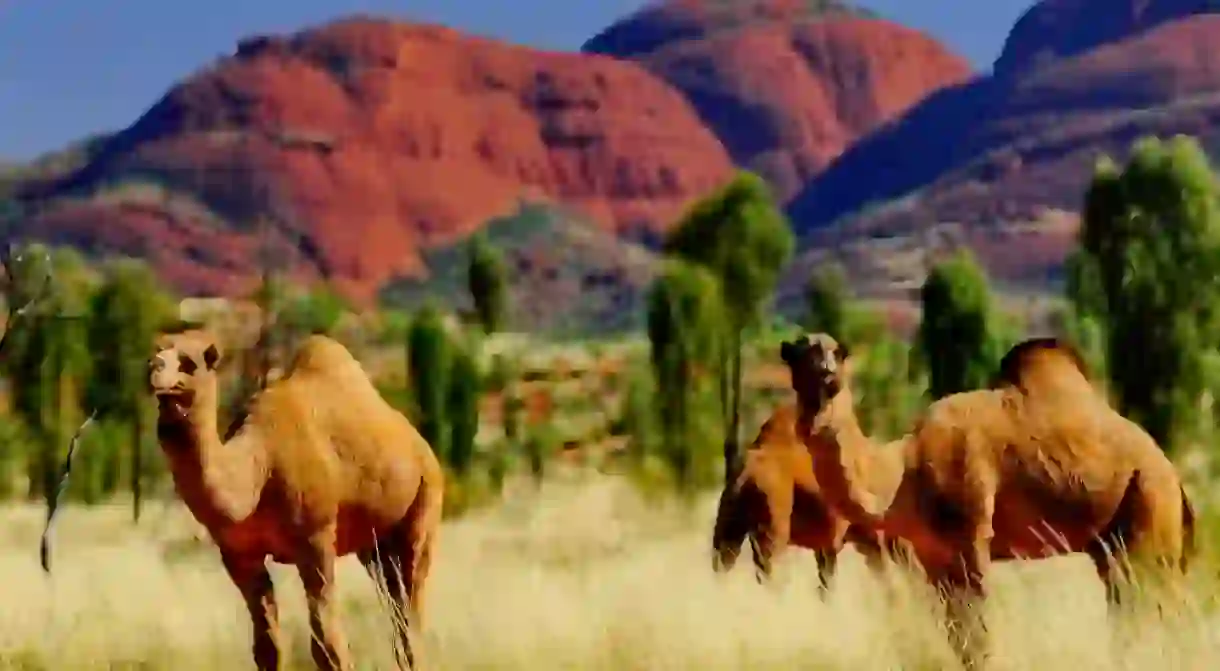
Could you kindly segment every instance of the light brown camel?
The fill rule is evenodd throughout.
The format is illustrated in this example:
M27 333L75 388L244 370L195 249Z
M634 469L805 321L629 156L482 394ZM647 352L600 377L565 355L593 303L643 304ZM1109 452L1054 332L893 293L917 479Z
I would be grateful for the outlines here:
M847 542L853 544L874 570L880 570L882 559L897 549L866 527L851 524L848 519L829 506L813 472L812 458L796 433L797 409L791 404L777 409L761 427L756 438L742 456L728 461L713 532L713 570L725 573L734 566L744 542L749 539L757 579L761 584L772 577L773 564L788 545L810 549L816 556L821 590L827 590L836 570L838 556ZM898 471L889 467L891 462L859 463L856 477L869 479L871 490L892 492L897 484Z
M814 460L814 470L831 505L855 523L906 539L931 582L959 599L949 599L955 610L984 595L983 578L991 560L1046 557L1072 552L1086 552L1094 562L1112 603L1117 601L1119 580L1147 561L1171 570L1184 570L1193 548L1195 516L1176 469L1145 431L1113 410L1093 387L1080 355L1070 346L1054 338L1030 339L1016 345L1004 356L991 388L951 395L930 404L898 451L881 451L865 437L856 420L849 381L851 361L847 349L825 334L814 334L782 344L781 357L789 367L801 410L797 428ZM853 475L852 462L867 455L901 462L900 485L889 504Z
M423 592L443 506L443 474L436 456L411 423L382 399L359 364L343 345L323 336L311 336L301 344L287 373L255 396L242 426L228 442L222 442L217 427L219 348L211 335L199 329L161 335L150 363L150 384L159 404L158 435L179 495L218 546L224 567L244 598L253 624L253 658L260 671L281 669L277 606L266 559L297 566L308 600L314 662L321 669L351 669L345 638L338 621L333 586L335 557L355 552L372 575L384 577L398 632L398 662L412 668L415 662L406 622L416 630L423 610Z

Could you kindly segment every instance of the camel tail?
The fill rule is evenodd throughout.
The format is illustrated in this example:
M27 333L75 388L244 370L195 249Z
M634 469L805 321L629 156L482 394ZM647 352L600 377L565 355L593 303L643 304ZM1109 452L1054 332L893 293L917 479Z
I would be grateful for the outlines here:
M1196 526L1196 514L1190 499L1182 485L1180 485L1182 516L1183 551L1179 561L1179 568L1184 574L1197 551Z
M734 485L723 490L720 499L712 536L712 567L715 572L725 572L734 567L751 526L746 505L748 494Z

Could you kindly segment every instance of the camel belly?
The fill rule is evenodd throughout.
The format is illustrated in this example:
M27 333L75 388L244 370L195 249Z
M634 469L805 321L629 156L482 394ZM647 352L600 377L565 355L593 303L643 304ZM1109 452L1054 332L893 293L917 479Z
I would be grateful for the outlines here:
M1086 497L1066 496L1031 496L1029 492L1002 491L996 498L993 526L992 555L994 559L1044 558L1067 553L1083 551L1105 528L1109 515L1098 507L1099 502L1089 501Z
M337 519L337 530L335 548L337 557L374 548L378 540L394 532L394 527L402 520L402 516L389 517L373 512L368 507L354 506L341 506Z
M271 506L261 506L253 515L239 523L227 526L214 535L224 551L241 555L270 557L273 561L283 564L296 564L300 553L315 529L292 524ZM377 538L384 538L393 531L402 518L388 518L363 506L347 505L340 507L336 519L335 554L340 556L373 548Z
M840 546L847 523L834 515L821 499L797 488L795 491L790 526L790 541L792 545L812 550L831 549Z

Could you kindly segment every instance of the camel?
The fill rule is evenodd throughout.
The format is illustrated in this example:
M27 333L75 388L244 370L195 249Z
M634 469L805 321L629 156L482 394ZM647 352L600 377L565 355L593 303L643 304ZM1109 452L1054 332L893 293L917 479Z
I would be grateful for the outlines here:
M160 334L150 364L150 386L158 402L158 437L179 495L216 544L225 570L244 598L252 622L254 662L260 671L281 669L277 604L266 560L297 566L307 596L314 662L319 669L351 669L333 590L335 558L355 552L370 574L384 579L388 604L395 613L397 663L412 669L415 659L408 633L421 625L424 590L441 517L444 481L441 466L429 445L407 419L383 400L351 353L335 340L314 334L302 342L286 374L255 395L243 424L227 442L218 435L218 371L223 356L212 335L200 329Z
M1194 547L1195 513L1175 468L1146 431L1111 408L1093 386L1082 358L1071 346L1055 338L1031 338L1007 351L989 388L947 396L930 404L897 450L880 450L865 437L854 416L848 349L826 334L811 334L781 345L781 357L789 368L800 411L797 430L813 459L815 473L831 506L854 523L906 540L931 583L949 595L954 610L985 596L983 578L992 560L1033 559L1083 551L1092 559L1112 605L1119 603L1119 583L1130 579L1134 567L1153 565L1168 571L1185 571ZM892 460L902 474L892 498L870 490L868 481L854 477L852 463L863 458ZM951 608L950 626L958 619Z
M835 573L839 554L847 543L851 543L874 570L881 570L882 559L898 550L867 528L852 524L829 505L814 475L812 460L796 432L797 410L793 404L780 406L761 427L756 438L743 455L727 460L725 484L721 494L713 532L713 570L720 574L733 569L746 538L750 541L756 578L760 584L771 580L774 562L788 545L810 549L816 557L821 591L828 589ZM863 464L858 476L870 478L870 488L891 492L897 483L897 470L886 468L887 463Z

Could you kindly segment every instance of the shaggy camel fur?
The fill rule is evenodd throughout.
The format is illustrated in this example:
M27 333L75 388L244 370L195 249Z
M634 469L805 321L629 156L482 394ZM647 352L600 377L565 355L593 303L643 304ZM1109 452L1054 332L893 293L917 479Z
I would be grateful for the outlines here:
M423 590L440 521L443 497L443 474L436 456L411 423L382 399L359 364L341 344L322 336L311 336L302 343L287 373L253 398L245 422L227 443L219 438L217 423L217 371L222 354L210 334L196 330L161 335L150 363L150 384L159 404L158 434L179 495L219 548L223 565L245 600L253 625L253 658L260 671L281 669L276 601L266 560L297 566L308 599L314 662L322 669L351 669L333 592L335 557L355 552L373 577L381 576L396 616L398 664L414 665L406 623L418 628L423 602Z
M734 567L744 540L749 539L758 582L762 583L771 579L773 563L788 545L813 550L817 562L821 589L828 588L836 569L838 556L846 543L852 543L874 570L880 570L883 556L896 550L866 527L852 524L828 505L813 472L812 458L796 433L797 412L794 405L779 407L764 424L743 457L726 463L726 480L720 498L713 534L713 570L724 573ZM898 470L886 468L889 463L867 464L855 477L868 478L871 490L892 492L897 483Z
M951 599L959 607L984 594L983 579L990 561L1044 557L1082 551L1091 557L1112 601L1117 601L1119 578L1129 578L1132 565L1153 561L1167 569L1184 570L1193 546L1195 516L1176 469L1145 431L1113 410L1092 385L1079 354L1055 338L1029 339L1013 347L1004 357L991 388L951 395L930 404L899 450L882 451L872 445L858 427L849 383L850 359L846 349L825 333L782 344L781 356L790 369L802 412L797 428L814 460L814 470L831 504L852 522L906 539L931 582L963 600ZM889 504L853 473L852 462L867 456L901 462L900 482Z

